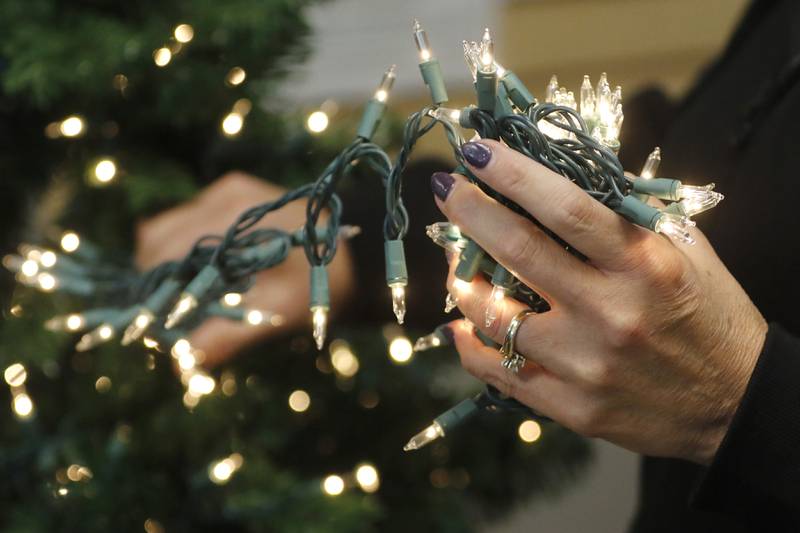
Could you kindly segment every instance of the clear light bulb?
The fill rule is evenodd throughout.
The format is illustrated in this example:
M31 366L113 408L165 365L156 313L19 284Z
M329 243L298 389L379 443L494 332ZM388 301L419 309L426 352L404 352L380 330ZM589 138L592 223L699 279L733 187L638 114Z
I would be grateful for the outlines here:
M99 326L87 334L83 335L74 348L78 351L86 351L91 349L98 345L108 341L115 335L115 329L111 324L105 323Z
M680 184L677 189L677 193L680 198L691 201L698 206L706 206L704 210L709 209L717 205L724 197L723 195L714 191L715 184L712 183L705 186L696 186Z
M328 308L320 306L315 306L311 308L312 318L312 325L313 327L312 334L318 349L321 350L324 344L327 331Z
M361 234L362 230L361 226L355 225L343 225L339 227L338 237L344 240L349 240Z
M461 111L462 110L444 107L438 107L429 111L428 114L439 121L446 122L454 126L460 126Z
M489 29L485 28L484 32L481 39L480 50L480 68L482 73L492 73L497 71L494 63L494 44Z
M695 239L689 234L689 229L696 224L686 217L676 215L669 213L663 213L658 219L655 224L654 231L665 235L673 239L686 244L691 245L695 244Z
M453 311L456 307L458 303L458 298L454 296L449 291L446 296L445 302L444 313L448 314Z
M485 310L485 327L489 328L493 325L499 315L507 291L502 287L498 285L493 285L493 286L487 306Z
M587 120L593 117L595 112L595 92L589 76L585 75L581 86L580 95L580 113L583 119Z
M85 320L81 314L74 313L72 314L52 317L44 323L45 329L55 332L66 331L77 331L83 328L85 324Z
M198 301L194 295L187 293L183 293L178 301L168 315L164 327L167 329L171 329L187 316L192 311L198 306Z
M426 235L436 244L449 251L458 253L462 251L466 245L467 240L463 238L459 227L449 222L439 222L426 226Z
M139 313L124 331L121 343L123 346L127 346L141 337L142 337L151 324L155 321L155 315L148 308L142 308Z
M426 428L416 435L412 437L404 447L404 451L408 451L417 450L429 444L437 439L445 436L445 433L440 424L434 421L431 425Z
M442 341L440 335L437 331L435 331L427 335L421 337L416 340L413 346L413 352L421 352L438 347L442 345Z
M389 284L391 290L393 311L399 324L403 324L406 311L406 303L405 299L406 293L405 288L407 284L406 282L397 282Z
M418 20L414 18L413 27L413 35L415 44L419 53L420 63L426 62L432 59L433 57L427 35L426 31L421 26Z
M391 65L385 72L381 81L373 97L380 102L386 102L386 101L396 79L396 65Z
M655 177L661 162L661 151L659 147L655 147L653 151L648 156L640 174L641 179L651 179Z
M545 101L548 103L554 103L556 99L556 95L559 88L559 84L557 76L553 75L550 80L546 88L545 95Z

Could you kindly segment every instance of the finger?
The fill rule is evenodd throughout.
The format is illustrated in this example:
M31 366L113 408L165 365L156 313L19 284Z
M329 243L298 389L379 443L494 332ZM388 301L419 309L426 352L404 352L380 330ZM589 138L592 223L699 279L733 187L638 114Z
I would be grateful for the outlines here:
M569 411L575 395L573 389L550 372L529 362L516 374L502 367L503 356L496 350L486 346L475 336L471 326L462 320L451 323L455 345L461 359L462 365L474 377L497 388L501 393L514 398L538 412L555 420L562 419Z
M485 194L476 186L457 174L436 173L432 177L432 187L436 195L436 202L445 215L465 233L473 239L490 255L524 282L546 296L572 302L578 294L592 284L592 280L600 277L599 273L591 266L584 263L569 253L529 220L514 213Z
M585 255L599 267L613 268L618 265L619 252L630 242L636 238L633 225L591 197L574 183L527 157L495 141L483 140L464 144L462 150L471 171L490 187L518 204L543 224Z
M526 305L510 297L505 297L497 308L497 317L490 326L485 321L486 309L491 299L491 285L484 280L476 277L471 283L457 283L452 268L448 278L448 289L457 299L457 304L462 313L484 334L499 344L503 343L514 316L523 311L530 309ZM569 360L563 357L562 350L553 335L553 331L560 331L559 313L552 311L540 314L527 316L520 325L515 342L515 350L533 362L560 376L571 375L575 372Z

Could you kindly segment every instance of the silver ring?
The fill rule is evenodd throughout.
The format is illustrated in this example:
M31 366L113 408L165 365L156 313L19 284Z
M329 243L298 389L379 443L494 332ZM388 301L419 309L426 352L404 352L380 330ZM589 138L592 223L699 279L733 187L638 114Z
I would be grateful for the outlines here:
M530 315L537 314L533 311L528 309L517 313L512 319L506 332L503 344L499 352L504 356L501 365L512 373L517 374L524 366L527 360L524 356L516 351L515 347L516 337L523 321Z

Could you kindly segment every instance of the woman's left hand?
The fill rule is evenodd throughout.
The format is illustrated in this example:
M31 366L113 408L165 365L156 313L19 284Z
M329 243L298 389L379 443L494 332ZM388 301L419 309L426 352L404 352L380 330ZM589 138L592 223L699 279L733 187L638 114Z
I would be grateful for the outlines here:
M499 351L484 346L467 325L453 326L455 343L467 371L563 425L585 435L602 438L643 454L681 458L708 465L716 452L738 406L763 345L767 326L762 316L698 230L691 230L697 244L685 246L632 224L598 202L568 180L497 142L482 140L462 147L472 172L491 187L512 200L589 259L582 263L531 222L491 199L462 176L436 172L431 181L440 209L484 250L550 302L551 311L525 318L518 334L515 349L529 360L517 375L502 367ZM452 269L447 285L465 316L496 341L502 343L511 318L526 307L507 297L493 326L484 328L484 314L492 286L478 277L466 286L455 284Z

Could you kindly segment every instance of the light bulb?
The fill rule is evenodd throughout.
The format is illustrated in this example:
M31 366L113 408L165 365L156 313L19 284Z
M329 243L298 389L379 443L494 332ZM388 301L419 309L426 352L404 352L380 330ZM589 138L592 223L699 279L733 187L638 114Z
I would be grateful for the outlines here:
M31 259L27 259L22 263L20 267L20 271L24 276L31 277L35 276L39 271L39 265L36 261Z
M494 44L489 29L485 28L481 41L480 50L480 68L482 72L487 73L497 72L494 62Z
M645 179L651 179L655 177L661 162L661 151L659 147L655 147L653 151L648 156L640 174L640 178Z
M364 492L372 493L378 490L380 483L379 475L377 470L373 465L364 463L358 466L355 473L356 481Z
M45 292L50 292L54 290L58 284L58 278L47 272L43 272L38 274L37 278L37 282L41 290Z
M466 245L467 241L463 238L459 227L449 222L438 222L433 224L426 226L426 235L436 244L451 252L460 253Z
M344 490L345 486L344 481L340 476L336 475L330 475L325 478L322 484L323 491L328 495L333 496L337 496L341 494Z
M198 306L198 302L195 296L187 293L183 293L178 301L168 315L164 327L166 329L170 329L176 325L182 320Z
M242 68L237 66L230 69L225 78L226 83L232 86L237 86L241 84L245 81L246 77L246 71Z
M430 110L428 114L437 120L442 122L446 122L454 126L460 126L461 110L443 107L437 107L437 108Z
M585 74L580 91L580 113L583 119L587 120L593 117L595 112L595 93L589 76Z
M476 78L479 60L478 58L479 54L479 48L477 43L463 40L462 43L465 62L470 70L473 80Z
M143 336L143 335L156 318L152 311L146 308L142 308L139 313L129 325L124 332L121 344L126 346Z
M485 327L489 328L493 325L499 315L506 294L506 290L502 287L498 285L493 285L489 300L485 312Z
M291 393L288 399L288 404L291 410L297 412L304 412L308 410L311 403L311 399L308 393L304 390L298 389Z
M231 307L235 307L241 304L242 300L242 294L234 292L229 292L224 295L222 299L223 306Z
M72 253L78 249L80 245L80 238L76 233L72 232L65 232L62 236L60 243L62 250L68 253Z
M104 323L85 335L84 334L74 348L78 351L87 351L102 343L106 342L114 336L115 330L111 324Z
M405 288L407 283L403 282L390 283L389 286L391 289L393 311L399 324L403 324L404 318L406 311L406 303L405 299L406 293Z
M655 223L654 231L665 235L680 242L690 245L695 244L695 239L689 234L689 228L696 224L686 217L676 215L662 212L662 214Z
M244 119L242 115L236 112L230 112L223 120L221 125L224 135L231 137L239 134L243 126Z
M538 440L541 436L542 432L540 424L534 420L525 420L518 426L518 435L523 442L532 443Z
M263 322L265 317L263 312L259 310L254 309L248 310L245 314L245 320L247 324L254 326L259 325Z
M445 433L440 424L434 421L432 424L411 438L404 447L404 451L410 451L419 449L427 445L437 439L445 436Z
M34 407L31 399L26 393L22 392L15 395L13 401L13 410L17 417L24 419L29 417L32 415Z
M77 137L84 131L84 123L81 117L73 115L66 118L60 123L59 129L61 134L66 137Z
M441 346L443 343L441 336L437 328L437 330L427 335L421 337L416 340L413 346L413 352L419 352L426 351Z
M553 75L550 80L546 88L545 95L545 101L548 103L554 103L556 99L556 95L558 91L559 87L559 83L556 75Z
M329 124L329 118L327 114L323 111L318 110L313 112L308 116L306 124L309 131L313 133L320 133L326 130Z
M180 43L188 43L193 39L194 35L194 30L192 26L186 23L182 23L175 27L173 33L176 40Z
M449 291L446 296L445 301L444 314L448 314L454 310L457 307L458 301L457 297L453 296Z
M40 259L39 257L39 262L43 267L48 268L55 266L57 259L57 255L53 252L49 250L46 250L41 253Z
M719 204L725 197L721 194L713 191L715 185L712 183L705 186L693 186L680 184L677 189L677 195L682 198L681 207L687 217L703 212L712 208Z
M44 324L45 329L56 332L59 331L77 331L83 328L85 324L85 320L81 314L70 314L66 315L53 317L46 321Z
M392 361L401 364L405 364L409 362L413 356L413 347L409 339L403 336L398 336L391 341L389 347L389 355Z
M318 306L311 307L312 319L312 334L318 349L321 350L324 344L327 330L328 309L326 307Z
M161 47L153 52L153 59L155 64L159 67L164 67L169 64L172 58L172 53L170 49L166 47Z
M389 94L396 79L396 65L391 65L385 72L381 81L375 93L374 98L380 102L386 102Z
M99 161L96 164L93 171L95 179L98 183L105 184L113 180L117 171L116 165L113 160L107 158Z
M432 59L433 57L427 35L426 31L421 26L418 20L414 19L412 31L413 31L413 38L419 54L420 63L426 62Z
M19 387L23 385L27 378L27 372L24 366L20 363L13 363L6 368L4 372L4 378L7 384L11 387Z
M196 372L189 378L188 385L188 392L195 396L201 396L210 394L214 390L216 383L212 377L202 372Z

